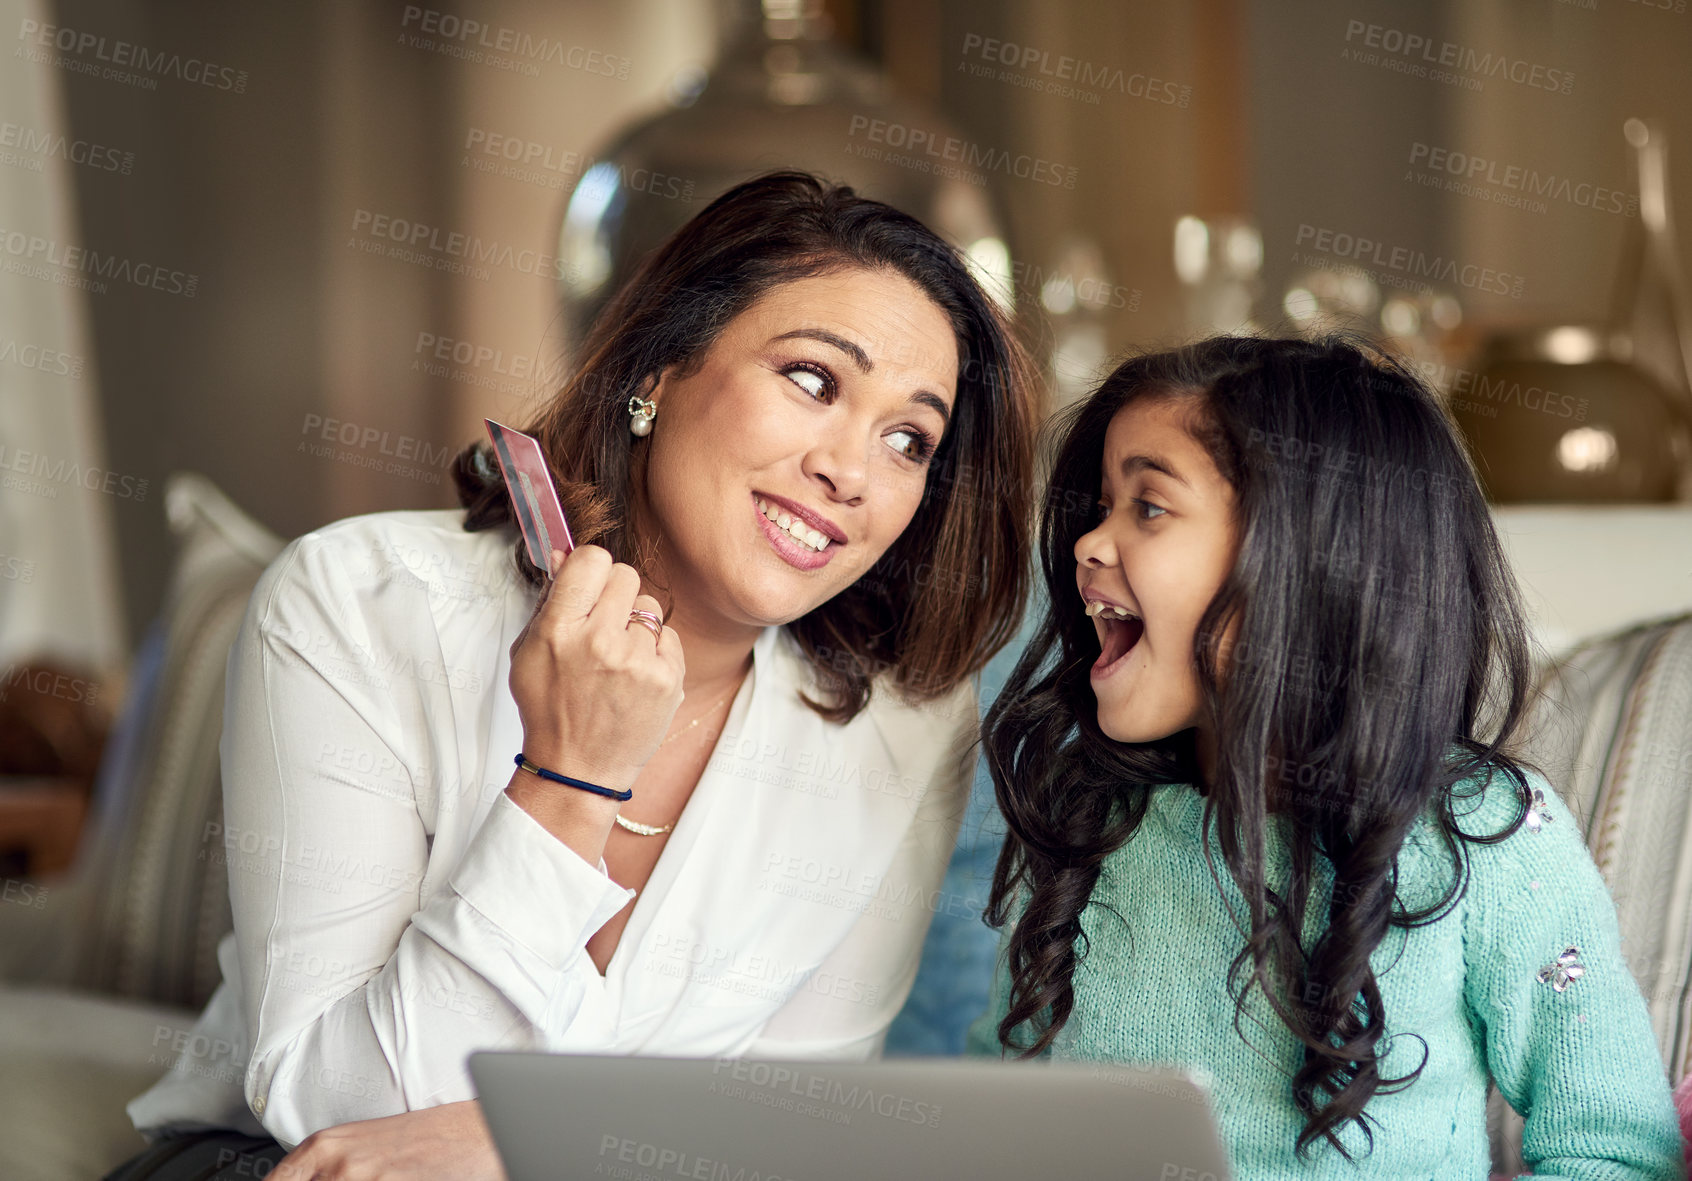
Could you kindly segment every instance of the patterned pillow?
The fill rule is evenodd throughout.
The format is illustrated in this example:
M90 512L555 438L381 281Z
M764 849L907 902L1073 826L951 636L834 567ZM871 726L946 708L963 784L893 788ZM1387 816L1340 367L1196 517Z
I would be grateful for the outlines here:
M1646 999L1672 1083L1685 1076L1692 1059L1688 982L1692 977L1692 861L1686 856L1692 834L1692 614L1648 623L1582 646L1547 672L1524 754L1542 768L1581 823L1590 850L1616 901L1624 955Z
M203 476L176 472L167 481L163 500L179 548L164 608L143 650L148 662L120 719L106 760L97 790L100 819L79 853L79 861L99 867L82 936L77 985L160 1003L198 1008L221 979L214 948L232 925L221 845L203 840L208 824L221 821L220 740L226 658L253 587L285 542L243 513Z
M1692 875L1692 671L1692 613L1649 622L1581 645L1542 674L1521 752L1525 759L1542 770L1580 822L1591 853L1616 902L1623 954L1645 998L1671 1083L1681 1082L1692 1063ZM1495 1092L1491 1097L1495 1166L1506 1172L1519 1168L1520 1121Z

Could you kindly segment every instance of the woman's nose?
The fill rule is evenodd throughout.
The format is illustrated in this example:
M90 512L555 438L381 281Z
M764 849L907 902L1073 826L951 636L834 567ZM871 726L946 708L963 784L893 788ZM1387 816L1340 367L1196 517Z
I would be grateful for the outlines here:
M863 445L845 437L845 432L819 439L807 454L804 466L805 473L822 481L828 489L832 499L843 502L854 503L861 500L868 486L868 465Z

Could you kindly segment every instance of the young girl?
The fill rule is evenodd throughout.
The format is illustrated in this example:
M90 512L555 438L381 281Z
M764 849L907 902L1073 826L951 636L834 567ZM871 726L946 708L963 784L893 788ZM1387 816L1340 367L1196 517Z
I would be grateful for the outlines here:
M1506 754L1528 700L1528 656L1518 600L1472 468L1432 395L1404 369L1349 342L1221 338L1126 362L1067 417L1042 522L1040 552L1051 603L1041 629L985 721L984 748L1010 832L995 873L989 920L1007 931L992 1007L970 1031L973 1051L1178 1065L1207 1076L1236 1177L1485 1177L1490 1167L1485 1105L1490 1081L1525 1118L1524 1156L1537 1171L1571 1177L1680 1177L1681 1145L1663 1067L1640 993L1621 955L1613 907L1573 818L1544 779Z

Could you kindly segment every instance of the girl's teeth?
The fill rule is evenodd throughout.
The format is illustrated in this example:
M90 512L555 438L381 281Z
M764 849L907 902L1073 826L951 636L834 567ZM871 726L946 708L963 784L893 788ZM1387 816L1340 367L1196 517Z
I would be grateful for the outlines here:
M786 532L812 549L819 552L825 548L830 539L824 534L805 525L802 521L779 509L760 498L757 502L758 510L768 519Z

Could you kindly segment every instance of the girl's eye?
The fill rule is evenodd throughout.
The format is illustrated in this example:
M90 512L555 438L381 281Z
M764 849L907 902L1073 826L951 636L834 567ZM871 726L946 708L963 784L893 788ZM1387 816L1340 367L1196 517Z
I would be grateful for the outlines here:
M823 400L832 396L834 385L832 376L825 370L809 364L794 364L782 370L783 374L791 381L813 398Z
M1142 520L1151 520L1165 514L1166 510L1151 502L1141 499L1136 499L1132 502L1137 506L1139 515Z
M1105 501L1101 500L1096 504L1095 517L1098 522L1102 522L1107 519L1111 510L1111 505Z
M932 438L925 432L908 428L899 428L887 436L888 441L895 451L907 458L916 462L924 462L932 456L935 445Z

